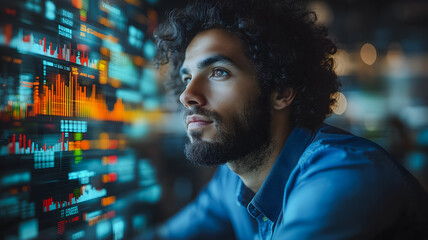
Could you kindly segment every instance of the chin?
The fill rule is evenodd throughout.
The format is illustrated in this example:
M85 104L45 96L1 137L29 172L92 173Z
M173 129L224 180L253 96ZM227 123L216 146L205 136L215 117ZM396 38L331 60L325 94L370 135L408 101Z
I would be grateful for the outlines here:
M224 148L222 144L211 141L197 140L192 141L192 142L185 145L185 154L188 160L193 163L200 166L215 166L224 164L228 161L223 157L222 150Z
M191 143L198 142L214 142L215 137L208 133L201 130L191 130L193 131L188 131L188 133L187 134L189 138Z

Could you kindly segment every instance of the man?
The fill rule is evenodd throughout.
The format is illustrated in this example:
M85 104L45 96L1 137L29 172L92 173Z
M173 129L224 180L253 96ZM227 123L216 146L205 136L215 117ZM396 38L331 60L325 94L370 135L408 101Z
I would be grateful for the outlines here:
M184 148L189 161L202 165L219 165L218 171L207 186L194 201L157 230L157 237L163 239L381 239L426 239L426 215L427 196L417 181L376 144L323 123L333 103L332 94L339 90L332 57L337 48L327 37L326 29L315 24L315 15L291 2L266 0L195 1L182 9L172 11L167 22L159 27L155 34L158 49L157 60L159 64L170 63L171 73L170 87L175 89L185 110L185 123L190 141Z

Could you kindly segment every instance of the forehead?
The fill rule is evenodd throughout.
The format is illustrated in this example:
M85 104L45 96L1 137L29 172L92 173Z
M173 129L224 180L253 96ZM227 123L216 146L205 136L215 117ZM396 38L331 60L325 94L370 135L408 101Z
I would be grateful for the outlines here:
M230 59L239 64L243 66L240 67L249 67L250 62L244 53L241 41L237 36L232 33L226 31L222 29L210 29L199 33L195 36L189 44L186 50L183 66L188 65L195 65L201 60L212 55L220 55Z

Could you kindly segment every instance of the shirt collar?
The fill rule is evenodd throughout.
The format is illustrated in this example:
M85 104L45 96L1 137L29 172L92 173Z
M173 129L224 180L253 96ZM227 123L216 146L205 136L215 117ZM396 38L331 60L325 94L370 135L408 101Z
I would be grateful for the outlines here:
M245 207L249 204L255 195L253 191L252 191L244 185L241 179L238 183L237 192L237 204L242 206Z
M297 163L300 157L310 143L312 142L314 135L309 129L299 127L295 127L291 134L289 136L272 168L260 189L255 195L251 202L256 208L273 222L276 220L282 208L284 189L290 175ZM251 191L248 188L237 188L241 190L245 190Z

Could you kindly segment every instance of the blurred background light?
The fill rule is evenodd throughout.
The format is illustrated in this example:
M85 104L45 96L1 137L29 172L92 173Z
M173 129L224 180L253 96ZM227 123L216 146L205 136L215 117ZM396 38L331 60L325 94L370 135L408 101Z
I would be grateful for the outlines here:
M345 50L339 49L335 55L334 54L335 65L336 63L335 69L336 73L338 76L342 76L349 75L351 72L352 65L351 60L349 55Z
M398 42L394 42L389 45L386 55L386 58L387 62L392 68L396 68L402 65L404 60L404 54L401 46Z
M335 114L339 115L343 114L346 110L347 106L347 102L346 98L344 94L340 92L338 92L334 94L333 98L336 99L336 103L332 106L332 109Z
M360 52L361 58L364 63L368 65L373 65L376 60L377 56L376 48L371 44L369 43L365 43L361 48Z
M320 24L328 26L329 25L333 22L334 18L333 13L331 9L327 3L323 1L314 1L308 3L308 8L313 11L317 14L317 23Z

